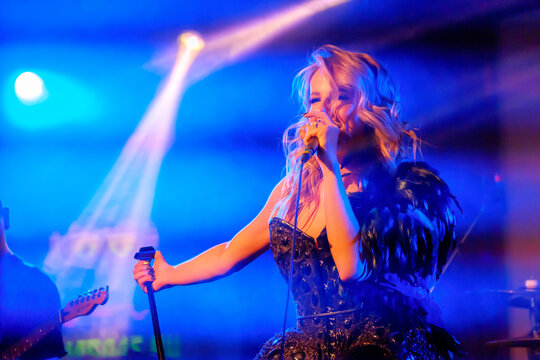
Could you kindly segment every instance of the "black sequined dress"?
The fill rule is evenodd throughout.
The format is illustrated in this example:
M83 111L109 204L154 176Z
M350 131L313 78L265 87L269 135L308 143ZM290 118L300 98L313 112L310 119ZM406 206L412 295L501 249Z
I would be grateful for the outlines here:
M362 281L344 282L340 280L330 250L325 229L316 239L298 230L294 263L292 291L298 318L296 326L287 330L285 342L285 360L408 359L451 359L461 353L458 342L442 328L433 324L433 306L430 301L429 290L440 274L450 252L455 246L453 205L457 202L437 173L424 163L402 163L392 175L382 169L373 170L366 181L365 191L348 197L361 227L361 258L367 262L366 275ZM282 275L288 281L293 232L293 226L280 218L273 218L270 223L271 250ZM281 351L281 334L276 334L261 349L255 360L279 360Z

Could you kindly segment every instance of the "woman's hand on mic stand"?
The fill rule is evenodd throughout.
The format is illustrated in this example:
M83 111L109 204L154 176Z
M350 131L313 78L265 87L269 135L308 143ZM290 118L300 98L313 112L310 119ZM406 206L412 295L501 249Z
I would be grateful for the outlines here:
M156 251L154 258L154 263L153 267L146 261L138 261L135 266L133 272L134 279L145 293L147 293L146 283L151 281L154 291L158 291L164 288L167 288L171 286L167 280L171 271L173 270L173 266L169 265L165 260L160 251Z

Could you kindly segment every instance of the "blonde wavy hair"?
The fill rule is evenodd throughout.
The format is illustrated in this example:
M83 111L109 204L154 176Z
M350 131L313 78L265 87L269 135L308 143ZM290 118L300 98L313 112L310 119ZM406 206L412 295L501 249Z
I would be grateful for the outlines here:
M372 143L376 149L378 161L391 168L411 153L415 155L419 140L414 131L407 129L405 123L400 120L399 116L401 108L399 102L399 93L391 77L385 68L367 54L347 51L332 45L324 45L313 52L309 58L308 65L297 74L293 82L293 96L300 102L300 112L304 113L310 109L310 81L317 71L328 80L334 91L344 90L352 95L352 108L356 116L356 120L366 125L372 135ZM278 216L290 222L294 219L297 191L296 183L300 166L300 157L305 146L301 135L310 120L300 115L285 131L283 137L283 146L286 158L286 173L282 191L282 199L275 205ZM299 208L312 210L305 224L309 223L320 203L318 190L322 179L322 172L315 158L311 158L303 167L302 184ZM341 130L340 138L354 137L357 126L352 129L347 125L346 119L341 119L337 108L333 108L328 111L331 118Z

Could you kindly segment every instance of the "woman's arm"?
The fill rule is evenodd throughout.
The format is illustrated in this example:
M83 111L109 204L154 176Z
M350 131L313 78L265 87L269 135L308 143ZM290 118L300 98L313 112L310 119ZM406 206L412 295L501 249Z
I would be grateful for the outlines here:
M359 247L359 240L360 226L354 215L353 211L347 196L340 172L340 165L337 158L337 146L340 129L334 124L325 111L312 110L303 116L313 119L320 119L312 122L305 135L304 139L306 143L312 137L317 137L319 144L317 158L323 174L322 189L322 200L325 212L326 230L331 252L333 258L341 280L345 281L362 279L366 274L366 263L360 258Z
M323 179L322 183L323 191L323 200L326 224L326 229L331 252L333 258L341 280L344 281L362 279L366 273L366 264L360 257L359 248L360 240L359 242L360 227L358 222L355 217L344 187L340 171L339 164L330 167L322 165Z
M153 270L147 262L140 261L136 264L133 272L134 278L146 293L145 282L152 281L154 290L158 290L177 285L186 285L215 280L239 270L259 256L269 248L269 240L268 220L276 203L280 199L283 180L281 180L272 192L261 212L244 228L229 241L215 246L189 260L175 266L169 265L164 259L160 251L156 252Z

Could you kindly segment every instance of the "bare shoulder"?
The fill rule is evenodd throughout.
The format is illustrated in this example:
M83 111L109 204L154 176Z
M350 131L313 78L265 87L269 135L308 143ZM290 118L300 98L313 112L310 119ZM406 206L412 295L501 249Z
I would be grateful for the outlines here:
M285 178L282 178L276 185L271 192L264 206L260 212L257 216L253 221L259 223L260 221L260 226L264 226L265 228L268 226L268 222L274 210L277 203L283 196L284 185L285 183Z
M269 248L270 240L268 226L268 221L277 202L281 197L283 181L282 179L274 188L264 206L257 216L228 242L225 245L225 251L226 261L234 271L237 271L246 265Z
M282 178L273 189L266 202L261 210L250 223L245 226L228 244L233 245L236 243L244 244L248 243L252 245L259 244L254 246L262 246L269 242L268 223L274 209L278 201L281 199L284 180Z

